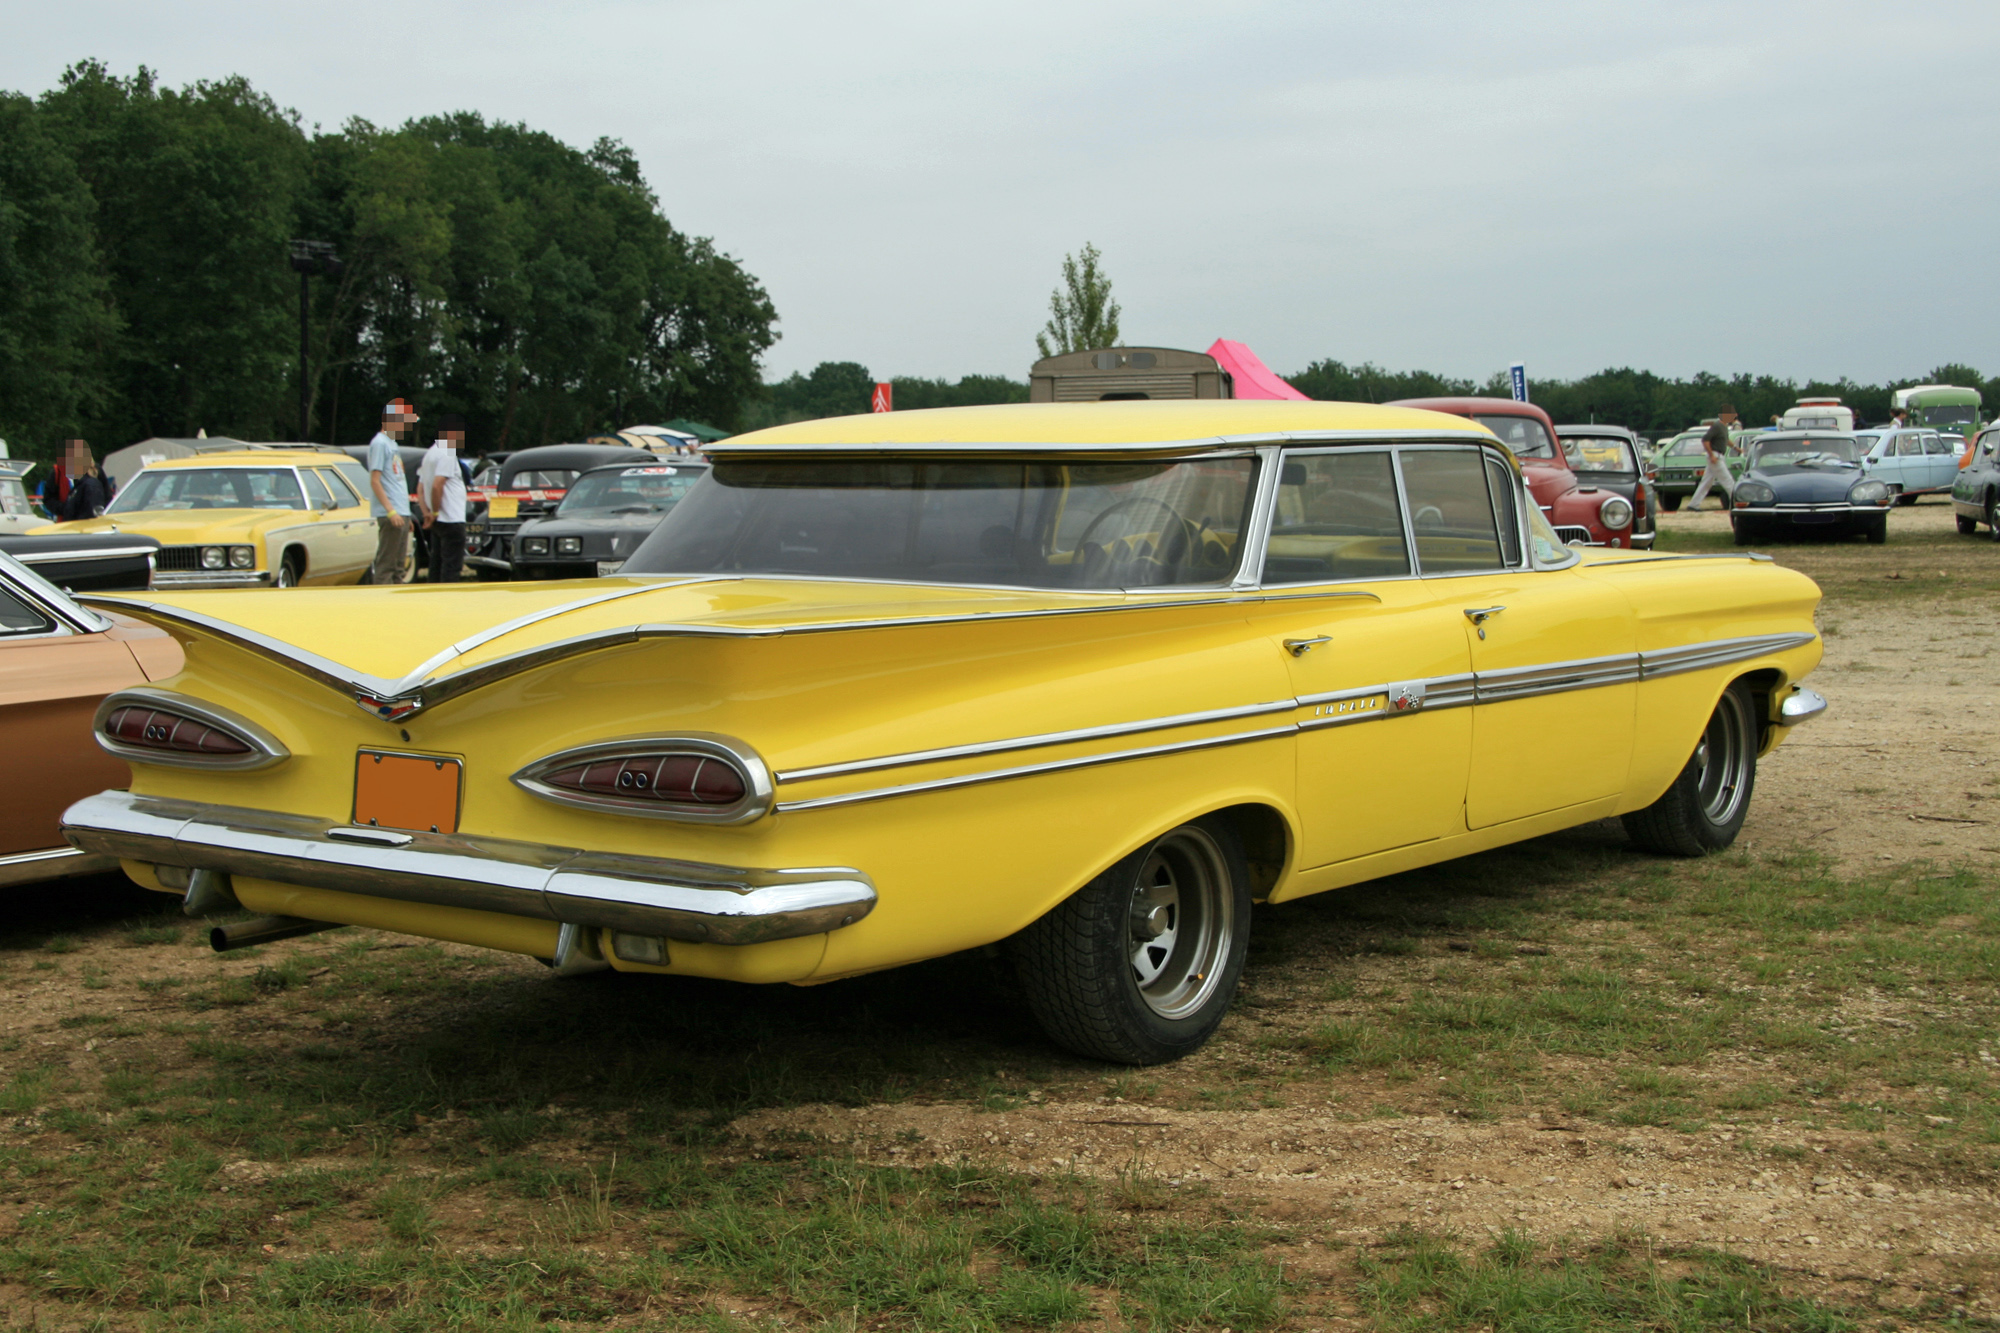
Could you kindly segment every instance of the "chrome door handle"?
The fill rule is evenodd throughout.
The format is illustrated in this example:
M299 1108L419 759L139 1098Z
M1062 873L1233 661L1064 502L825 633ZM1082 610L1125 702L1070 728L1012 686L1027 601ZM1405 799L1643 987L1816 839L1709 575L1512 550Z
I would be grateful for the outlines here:
M1464 609L1463 614L1477 629L1478 637L1483 640L1486 636L1484 625L1487 620L1505 610L1504 604L1489 607Z
M1294 657L1302 657L1313 648L1330 641L1330 636L1323 635L1314 637L1299 639L1286 639L1282 641L1286 650Z

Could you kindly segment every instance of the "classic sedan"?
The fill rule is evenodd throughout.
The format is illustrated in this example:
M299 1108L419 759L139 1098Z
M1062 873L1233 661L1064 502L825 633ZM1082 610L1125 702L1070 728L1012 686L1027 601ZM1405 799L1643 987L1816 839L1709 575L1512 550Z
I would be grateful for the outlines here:
M369 570L376 547L376 527L365 498L369 486L365 469L344 454L303 449L248 449L207 453L153 463L135 475L99 518L40 527L35 535L137 533L159 541L154 578L155 588L284 587L357 583Z
M1707 464L1706 451L1703 441L1707 429L1697 428L1674 436L1655 450L1653 461L1656 471L1655 484L1663 509L1675 513L1697 489ZM1732 435L1732 451L1725 453L1724 461L1734 478L1740 479L1746 467L1746 455L1736 448L1737 438ZM1717 495L1717 499L1727 502L1727 495Z
M123 787L131 781L127 764L94 744L91 721L104 696L115 691L143 686L176 674L184 663L180 646L160 629L119 615L105 615L85 608L10 555L0 552L0 736L12 775L0 804L0 887L116 869L116 858L104 852L83 852L64 841L59 821L66 806L106 787Z
M613 573L708 470L707 463L691 460L616 464L587 471L573 482L553 515L524 523L515 536L513 567L515 579L596 577Z
M1771 431L1757 437L1745 475L1736 485L1730 519L1736 545L1748 545L1780 535L1864 535L1872 544L1887 541L1887 510L1895 495L1887 483L1863 473L1855 437L1849 434L1820 431Z
M1655 542L1658 501L1637 435L1626 428L1606 425L1558 426L1557 432L1565 457L1578 483L1579 492L1586 495L1611 491L1629 505L1629 546L1634 549L1650 549Z
M513 541L523 523L555 512L570 485L586 470L615 463L635 464L653 460L651 452L633 447L583 444L556 444L503 453L497 468L482 468L468 489L467 565L480 580L500 580L513 578Z
M77 847L118 854L140 884L259 916L214 931L218 948L351 923L539 956L555 967L813 984L993 944L1005 948L1051 1038L1085 1056L1144 1065L1193 1051L1220 1023L1242 973L1254 902L1271 906L1617 814L1643 850L1692 856L1728 846L1744 823L1760 757L1825 703L1800 683L1820 658L1814 583L1757 555L1580 551L1562 544L1527 493L1516 458L1487 430L1445 414L1328 402L1202 400L969 407L809 421L737 437L613 579L312 592L277 600L194 593L98 598L165 627L195 649L171 688L114 694L98 713L101 743L134 765L133 785L79 802L65 818ZM1587 738L1589 760L1550 755L1550 737ZM158 739L200 726L201 749Z
M1921 428L1886 428L1855 433L1854 438L1864 471L1887 484L1897 505L1912 505L1921 495L1949 493L1959 476L1959 454L1954 441L1934 430Z
M1988 427L1977 435L1968 450L1970 455L1954 482L1951 495L1958 533L1965 535L1975 534L1981 521L1988 525L1989 535L1996 541L2000 541L2000 425Z

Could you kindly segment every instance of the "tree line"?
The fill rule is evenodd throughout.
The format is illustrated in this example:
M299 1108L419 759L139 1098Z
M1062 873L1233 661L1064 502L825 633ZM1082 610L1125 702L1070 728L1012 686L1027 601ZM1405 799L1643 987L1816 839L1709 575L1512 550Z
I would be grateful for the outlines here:
M1950 384L1979 389L1989 412L2000 406L2000 376L1989 380L1973 367L1947 363L1922 376L1869 385L1847 379L1799 382L1772 376L1698 374L1681 380L1627 368L1609 369L1573 380L1531 380L1529 396L1560 424L1596 422L1623 425L1652 436L1675 431L1715 417L1722 406L1734 406L1745 425L1764 425L1805 396L1836 396L1870 422L1887 420L1893 390L1920 384ZM1353 366L1323 359L1284 379L1312 399L1382 403L1407 398L1447 396L1509 397L1507 373L1501 370L1483 381L1420 371L1389 371L1368 362ZM762 396L744 410L746 427L870 411L873 377L867 367L855 362L822 362L809 373L796 373L763 387ZM1027 402L1028 382L997 375L969 375L958 381L893 377L896 409Z
M389 397L413 397L425 416L457 411L482 450L567 440L639 422L692 416L730 428L762 395L760 356L775 340L776 312L758 280L711 242L673 228L627 147L607 138L582 151L523 124L491 123L470 112L417 119L391 130L354 118L332 133L311 129L240 77L166 88L144 67L127 77L86 61L40 97L0 92L0 433L20 456L52 457L62 438L81 434L105 451L153 435L225 434L252 440L299 439L299 278L288 263L296 239L329 245L340 266L310 278L305 439L363 442Z

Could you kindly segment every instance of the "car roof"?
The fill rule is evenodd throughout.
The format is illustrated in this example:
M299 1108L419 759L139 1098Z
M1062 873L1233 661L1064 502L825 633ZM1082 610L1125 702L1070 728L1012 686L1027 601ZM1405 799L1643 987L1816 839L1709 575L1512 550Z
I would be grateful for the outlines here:
M621 461L598 465L585 470L583 476L598 473L623 472L633 468L651 468L656 467L670 469L687 468L706 469L712 466L707 459L677 458L652 455L643 460Z
M713 457L819 446L919 451L935 447L1016 449L1046 447L1091 451L1191 452L1232 443L1277 442L1296 437L1387 436L1491 436L1489 432L1461 418L1385 405L1305 401L1205 399L1046 404L1015 404L902 411L808 420L744 434L706 446Z
M321 450L271 450L257 449L219 451L159 461L149 464L142 470L218 467L248 467L331 466L353 461L346 453Z

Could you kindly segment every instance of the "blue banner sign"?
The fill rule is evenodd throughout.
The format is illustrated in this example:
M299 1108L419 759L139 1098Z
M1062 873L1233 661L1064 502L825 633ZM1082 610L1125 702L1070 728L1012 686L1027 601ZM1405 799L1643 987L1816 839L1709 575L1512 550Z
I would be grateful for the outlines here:
M1517 362L1509 365L1509 376L1512 398L1516 401L1525 403L1529 401L1528 387L1524 364Z

